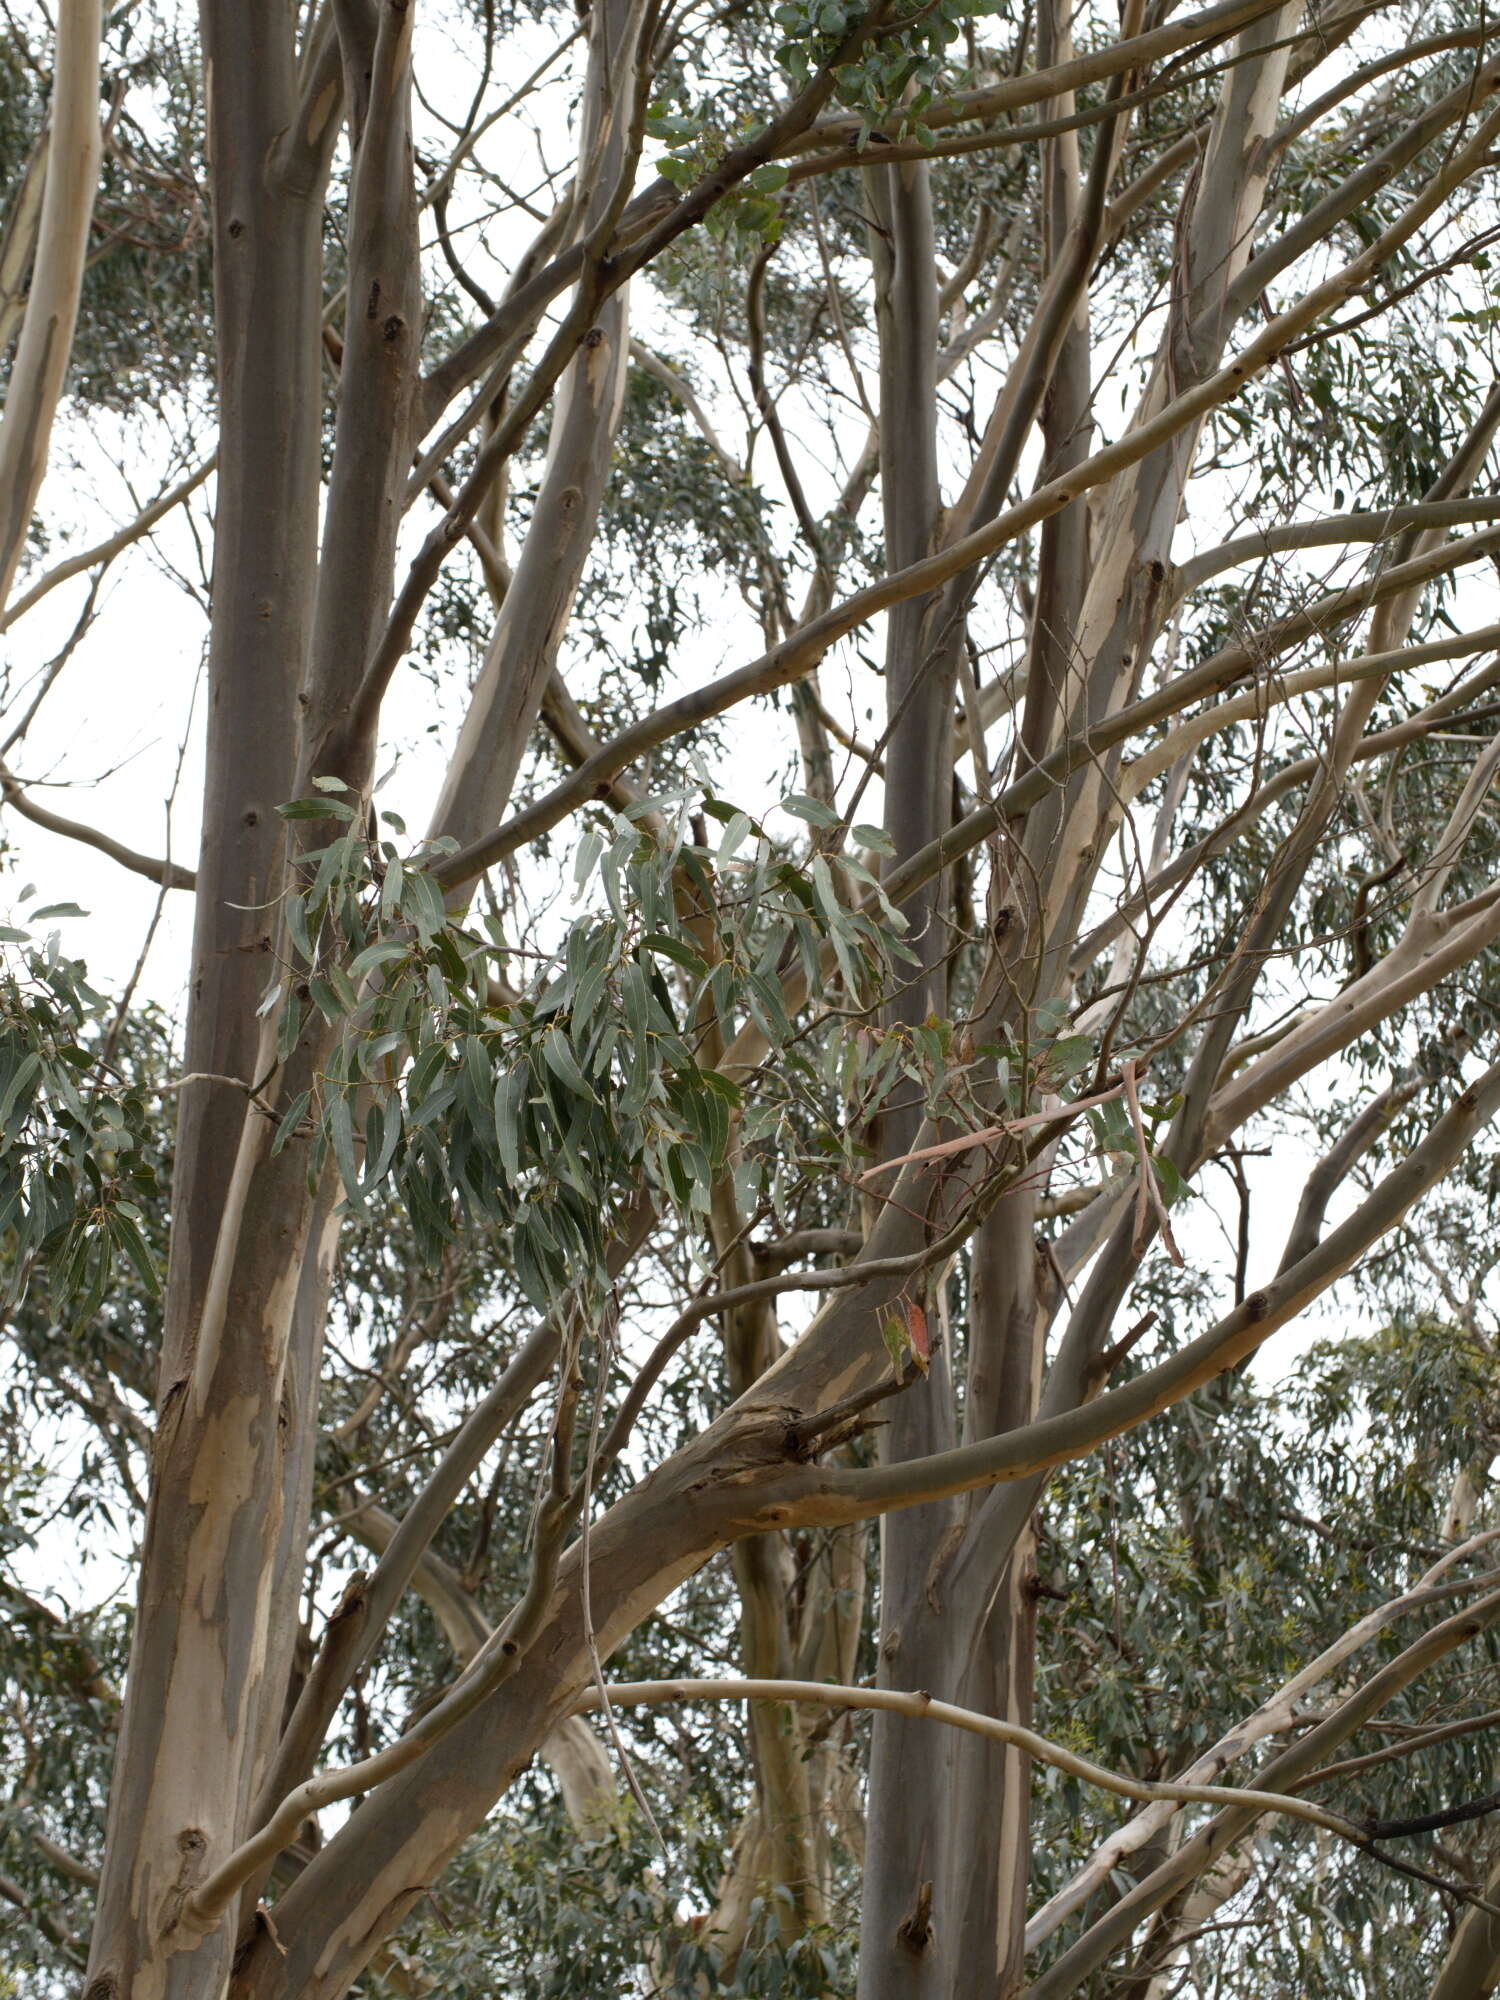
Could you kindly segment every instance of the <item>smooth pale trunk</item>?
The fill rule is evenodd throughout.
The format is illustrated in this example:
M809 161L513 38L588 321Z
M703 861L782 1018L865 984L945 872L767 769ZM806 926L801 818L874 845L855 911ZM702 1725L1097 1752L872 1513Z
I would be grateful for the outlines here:
M1030 1855L1031 1765L1023 1753L966 1733L954 1737L948 1840L953 1860L937 1919L954 1967L948 2000L961 2000L974 1969L987 1967L1001 1996L1020 1983ZM1035 1415L1045 1333L1057 1292L1038 1256L1034 1190L1024 1186L1005 1196L979 1227L972 1252L964 1434L966 1442L1026 1423ZM940 1603L947 1642L949 1699L1022 1726L1033 1722L1036 1600L1032 1587L1034 1538L1029 1521L992 1561L966 1536L967 1561L953 1562L943 1580ZM1050 518L1041 531L1021 741L1032 756L1046 748L1076 667L1076 635L1088 574L1088 511L1079 503ZM1018 1028L1017 1009L1033 990L1035 919L1029 876L1003 871L990 889L992 1002L977 1040L1004 1040ZM1041 410L1044 478L1086 458L1092 433L1088 302L1084 286L1062 339ZM1079 154L1076 134L1066 133L1044 146L1042 168L1043 223L1050 266L1056 270L1079 213ZM1045 8L1039 23L1038 61L1048 64L1071 56L1072 40L1065 8ZM1076 106L1071 94L1046 106L1046 116L1068 116Z
M629 353L628 286L609 296L559 382L552 411L547 460L532 513L434 815L431 830L468 843L502 820L541 710L596 535L624 399ZM627 0L601 0L594 12L579 157L595 164L579 231L598 221L625 160L627 81L633 76L635 20Z
M940 511L935 432L937 285L928 169L917 165L869 170L865 176L880 344L880 449L887 563L892 567L919 559L932 546ZM945 1990L941 1944L933 1925L934 1901L945 1878L945 1809L953 1749L909 1718L879 1713L872 1730L860 1923L858 2000L893 2000L896 1995L938 1996ZM927 617L933 600L917 598L894 609L887 627L886 829L899 860L944 829L951 815L954 657L933 658ZM928 1598L928 1577L949 1528L950 1510L940 1506L882 1521L877 1684L889 1687L937 1686L944 1667L941 1632ZM954 1441L950 1357L939 1347L928 1378L894 1402L880 1445L882 1456L898 1461L944 1449ZM935 882L904 908L924 970L882 1016L887 1029L945 1013L941 884ZM877 1144L889 1156L911 1146L919 1120L915 1113L882 1119Z
M281 1528L285 1469L277 1421L282 1377L276 1333L262 1322L274 1294L296 1290L300 1237L266 1241L267 1270L285 1273L250 1309L260 1324L237 1325L204 1394L191 1391L204 1301L245 1119L245 1098L230 1087L201 1083L181 1095L160 1394L161 1415L121 1743L117 1753L90 1967L90 2000L206 2000L222 1991L234 1938L226 1927L205 1943L162 1941L174 1902L200 1869L232 1844L262 1741L261 1702L278 1699L290 1658L290 1620L271 1633L270 1569ZM288 126L296 83L285 25L209 5L203 19L216 135L213 178L221 442L210 650L205 792L185 1058L188 1070L251 1077L259 1041L256 1009L271 964L268 901L282 829L274 810L290 793L296 755L296 697L311 628L317 521L323 159L315 135L278 176L259 170Z
M69 0L59 11L49 137L32 162L31 186L38 171L45 173L38 212L29 217L26 181L17 197L17 249L35 231L31 277L0 418L0 608L7 602L46 468L52 425L61 396L72 347L102 154L99 100L101 0ZM21 263L7 256L12 284L10 294L0 293L0 318L13 323Z

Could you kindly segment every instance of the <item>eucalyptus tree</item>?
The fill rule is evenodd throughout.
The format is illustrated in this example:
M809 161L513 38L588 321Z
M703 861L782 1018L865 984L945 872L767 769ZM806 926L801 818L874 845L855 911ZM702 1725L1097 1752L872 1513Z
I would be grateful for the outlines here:
M1485 1843L1500 1577L1484 1561L1494 1382L1483 1244L1493 1234L1500 624L1486 615L1500 539L1490 269L1500 61L1484 10L1372 0L1020 9L956 0L514 9L423 0L122 7L6 13L0 558L11 710L0 781L20 849L35 823L193 904L191 961L104 992L22 896L6 939L0 1126L14 1385L4 1423L17 1526L44 1556L66 1529L130 1566L132 1611L53 1604L16 1553L6 1663L17 1723L13 1981L80 1986L88 2000L288 2000L350 1991L971 1994L1286 1990L1481 1995L1500 1979L1499 1869ZM101 581L150 560L177 568L206 658L197 864L39 799L24 764L90 648L129 649ZM1364 1327L1270 1399L1244 1365L1346 1278ZM136 513L79 533L104 411L119 417ZM74 1470L37 1468L40 1413Z

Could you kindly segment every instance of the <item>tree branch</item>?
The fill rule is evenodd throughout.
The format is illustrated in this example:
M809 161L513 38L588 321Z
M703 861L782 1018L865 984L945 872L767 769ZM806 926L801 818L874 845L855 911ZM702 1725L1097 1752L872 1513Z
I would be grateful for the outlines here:
M1390 1171L1347 1220L1332 1230L1313 1250L1172 1356L1125 1384L1080 1407L928 1459L887 1466L806 1468L774 1486L771 1501L781 1522L830 1524L1025 1477L1088 1454L1109 1438L1149 1420L1252 1353L1340 1277L1441 1178L1500 1109L1500 1062L1462 1092L1421 1143Z
M1095 1788L1135 1801L1248 1806L1257 1813L1283 1813L1362 1846L1370 1836L1366 1828L1344 1816L1313 1807L1293 1795L1187 1782L1151 1782L1106 1769L1025 1727L935 1699L925 1692L793 1680L748 1678L744 1679L684 1679L606 1684L610 1706L627 1707L723 1700L803 1703L855 1711L893 1713L936 1722L1021 1749L1031 1758ZM588 1690L574 1707L575 1715L591 1712L603 1706L599 1690Z
M46 467L51 430L71 352L102 152L98 96L101 0L74 0L58 14L51 127L33 273L0 421L0 606L7 600Z
M34 802L14 777L0 769L0 800L24 818L48 831L91 847L163 888L191 890L196 889L196 874L174 862L141 854L99 830L56 814Z
M773 691L811 672L835 643L879 613L940 586L1129 467L1237 394L1276 360L1284 344L1356 290L1485 159L1500 130L1500 111L1492 111L1470 139L1373 245L1266 325L1228 365L1068 472L954 543L857 591L757 661L637 721L611 739L598 756L494 831L447 859L438 874L445 887L465 883L558 823L643 752L751 697ZM1161 695L1137 703L1108 724L1067 746L893 872L886 889L897 902L999 825L1001 816L1045 795L1058 778L1122 739ZM1350 611L1387 583L1384 577L1364 592L1336 593L1342 609ZM1468 539L1474 555L1500 545L1500 530ZM1304 632L1315 629L1313 611L1283 623ZM1316 615L1334 616L1331 600L1322 601Z

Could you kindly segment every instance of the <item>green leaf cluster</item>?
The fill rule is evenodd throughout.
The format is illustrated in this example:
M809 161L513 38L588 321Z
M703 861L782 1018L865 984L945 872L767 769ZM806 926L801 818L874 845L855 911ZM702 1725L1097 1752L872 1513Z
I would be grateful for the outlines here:
M538 1307L602 1282L612 1203L639 1188L684 1217L707 1215L713 1178L731 1166L742 1202L753 1212L779 1169L787 1094L762 1101L731 1143L743 1104L742 1087L711 1056L748 1019L780 1053L797 1035L781 996L785 965L799 962L814 995L823 991L823 950L830 947L852 1006L872 1006L900 947L901 919L887 907L877 920L852 900L874 880L860 864L846 864L839 880L822 854L803 867L783 853L749 815L711 796L702 811L723 829L713 845L690 839L686 798L655 798L586 832L574 870L579 894L593 886L601 905L578 918L518 991L502 984L510 954L501 922L466 923L449 914L433 870L445 843L404 859L391 839L371 845L349 801L327 793L283 808L289 819L334 819L345 831L304 853L283 913L293 966L270 984L263 1007L276 1015L278 1050L286 1061L314 1015L339 1031L321 1076L281 1109L275 1146L309 1140L308 1171L316 1179L331 1156L349 1206L360 1210L381 1190L393 1191L409 1216L420 1253L434 1260L468 1228L502 1232L519 1285ZM666 804L680 807L669 831L642 824Z
M141 1093L115 1081L110 1068L112 1009L87 982L86 966L63 952L58 931L36 939L30 928L0 927L0 1195L0 1281L10 1304L22 1298L37 1266L48 1269L52 1310L71 1325L90 1320L108 1294L121 1258L152 1297L159 1288L156 1264L142 1229L143 1212L157 1193L149 1127L156 1114ZM65 903L36 910L32 924L81 913Z

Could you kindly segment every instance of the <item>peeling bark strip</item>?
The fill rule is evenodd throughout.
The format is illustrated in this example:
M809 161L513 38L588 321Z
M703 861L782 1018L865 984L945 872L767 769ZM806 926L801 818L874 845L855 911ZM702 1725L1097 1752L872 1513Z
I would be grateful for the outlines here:
M73 0L59 8L50 128L45 151L36 164L45 175L36 229L34 262L0 422L0 609L7 603L45 471L52 426L70 356L101 159L99 112L99 49L102 16L99 0Z
M1315 1786L1384 1768L1403 1745L1330 1760L1388 1702L1500 1620L1483 1529L1202 1736L1087 1758L1032 1727L1039 1654L1039 1520L1068 1517L1051 1479L1227 1376L1458 1179L1500 1107L1500 1053L1482 1008L1426 1029L1426 1015L1492 989L1500 909L1490 812L1500 763L1500 624L1431 637L1433 593L1496 560L1498 388L1436 416L1381 492L1308 500L1340 475L1337 411L1303 417L1322 354L1460 270L1500 144L1496 35L1482 18L1388 54L1382 5L1229 0L1172 20L1129 0L1109 35L1056 0L1030 18L947 16L966 88L918 97L932 12L879 1L832 28L785 26L807 67L745 76L732 132L663 115L746 26L640 0L596 0L517 87L506 24L479 8L474 102L413 110L422 51L451 30L410 0L201 1L219 444L176 459L120 528L11 591L34 518L91 258L95 185L128 163L98 0L62 0L47 134L34 144L0 249L0 341L20 314L0 433L0 632L76 581L128 560L215 476L202 837L193 870L39 803L20 745L40 695L0 750L0 808L195 900L182 1075L150 1087L177 1100L171 1239L135 1609L84 2000L340 2000L369 1969L418 1990L391 1941L538 1754L586 1844L629 1811L611 1708L745 1698L752 1769L700 1931L727 1976L766 1926L789 1953L822 1936L860 1873L858 2000L1061 2000L1120 1975L1148 2000L1242 1883L1263 1821L1354 1848L1487 1815L1481 1785L1367 1820ZM598 1177L600 1324L565 1284L518 1327L519 1236L438 1237L441 1283L373 1255L349 1212L390 1191L369 1106L408 1048L345 1029L360 988L418 964L415 1004L507 1147L525 1031L583 1107L557 1154L589 1149L583 978L532 1009L529 898L605 799L665 852L658 896L607 978L645 975L644 1061L680 1039L718 1112L683 1195L634 1139ZM432 924L388 926L371 959L302 949L295 887L324 834L283 806L316 793L377 835L384 696L414 660L448 677L451 606L484 621L426 816ZM1236 1170L1270 1114L1340 1078L1278 1262L1244 1221L1233 1285L1149 1349L1172 1171ZM809 842L787 874L830 925L767 951L734 926L754 826L718 794L711 724L788 689ZM497 199L485 139L544 78L577 109L559 204L497 279L477 259L467 176ZM628 671L639 580L608 569L629 451L649 432L668 458L640 562L669 595L704 541L704 625L676 638L665 698ZM693 1573L721 1554L741 1676L606 1684L602 1665ZM1140 1806L1027 1921L1035 1761ZM1425 1892L1466 1897L1431 2000L1500 1987L1499 1872L1482 1893L1409 1863ZM1272 382L1307 458L1233 491L1227 425ZM111 1407L84 1412L128 1466L150 1388L140 1347L92 1324ZM389 1286L402 1311L347 1391L339 1284ZM882 923L892 904L912 950L876 996L847 961L849 910ZM407 1716L389 1701L411 1591L436 1623L432 1675ZM504 946L443 1013L462 939L441 899L495 915ZM854 714L873 684L834 650L879 617L884 714ZM859 1687L868 1523L880 1520L874 1686ZM941 1051L880 1097L849 1050ZM413 1093L407 1128L460 1156L458 1113ZM508 1513L531 1520L516 1603L495 1603ZM596 676L585 608L599 579L636 595L599 616L613 664ZM682 1067L640 1113L653 1145L676 1144ZM3 1876L0 1889L72 1966L83 1945ZM325 1563L350 1539L372 1554L328 1616ZM1355 1662L1399 1618L1443 1611L1382 1666ZM865 1799L837 1712L872 1712ZM1379 1034L1406 1041L1394 1074L1355 1092ZM95 1874L54 1840L38 1849L70 1896ZM1456 1485L1444 1536L1483 1504L1479 1462ZM68 1698L116 1707L92 1650ZM744 597L751 638L720 632L714 590ZM756 1122L781 1090L825 1130ZM564 775L532 761L543 720L564 748ZM891 99L851 115L866 64ZM467 540L485 579L469 596L452 552ZM534 1215L557 1160L524 1161ZM1327 928L1358 851L1346 935ZM369 903L405 870L380 851ZM772 1129L780 1181L752 1176ZM1233 1766L1279 1736L1250 1785ZM1426 1731L1423 1755L1482 1720Z

